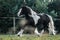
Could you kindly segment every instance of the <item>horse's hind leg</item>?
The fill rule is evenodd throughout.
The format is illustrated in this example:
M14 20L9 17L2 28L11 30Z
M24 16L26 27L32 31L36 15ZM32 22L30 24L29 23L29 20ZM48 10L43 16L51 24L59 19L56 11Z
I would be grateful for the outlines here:
M21 29L17 34L18 36L22 36L24 29Z
M35 30L36 31L34 31L36 35L40 35L40 34L37 29L36 27Z
M35 34L39 36L40 36L44 33L44 29L41 30L41 32L38 32L37 28L35 28Z

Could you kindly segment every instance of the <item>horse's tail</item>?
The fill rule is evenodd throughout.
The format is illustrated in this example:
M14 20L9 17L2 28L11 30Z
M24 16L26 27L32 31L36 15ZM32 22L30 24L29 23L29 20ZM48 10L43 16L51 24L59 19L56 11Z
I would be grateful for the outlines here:
M49 25L49 33L55 35L56 33L54 23L53 19L49 14L48 16L50 20Z

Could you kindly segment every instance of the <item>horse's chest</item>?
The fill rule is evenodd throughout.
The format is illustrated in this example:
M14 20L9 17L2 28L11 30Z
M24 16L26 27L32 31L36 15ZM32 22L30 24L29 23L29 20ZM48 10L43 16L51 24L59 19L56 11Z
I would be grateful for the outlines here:
M33 18L29 18L28 21L28 25L30 25L34 26L34 22Z

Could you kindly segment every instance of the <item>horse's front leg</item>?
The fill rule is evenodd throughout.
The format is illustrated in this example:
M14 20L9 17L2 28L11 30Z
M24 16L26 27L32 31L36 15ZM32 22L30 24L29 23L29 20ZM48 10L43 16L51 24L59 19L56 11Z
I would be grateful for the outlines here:
M22 36L22 35L24 31L24 29L21 29L17 34L18 36Z

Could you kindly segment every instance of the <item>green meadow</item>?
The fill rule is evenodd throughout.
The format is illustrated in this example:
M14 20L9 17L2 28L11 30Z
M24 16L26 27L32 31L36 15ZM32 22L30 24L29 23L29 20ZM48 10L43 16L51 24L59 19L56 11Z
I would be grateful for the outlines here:
M19 37L15 35L0 35L0 40L60 40L60 35L53 35L55 36L51 35L43 34L43 35L39 37L35 35L25 35L21 37Z

